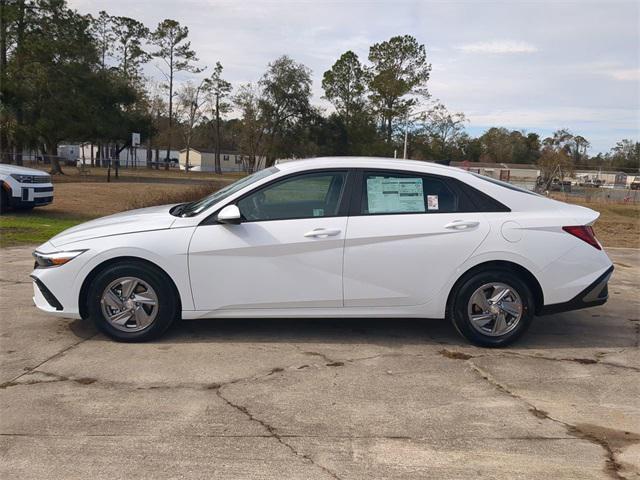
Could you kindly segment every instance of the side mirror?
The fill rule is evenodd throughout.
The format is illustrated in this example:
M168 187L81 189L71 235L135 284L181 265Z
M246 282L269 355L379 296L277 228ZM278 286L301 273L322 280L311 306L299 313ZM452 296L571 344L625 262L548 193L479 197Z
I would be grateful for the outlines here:
M239 208L235 205L227 205L218 213L217 217L217 221L224 224L237 224L241 223L241 214Z

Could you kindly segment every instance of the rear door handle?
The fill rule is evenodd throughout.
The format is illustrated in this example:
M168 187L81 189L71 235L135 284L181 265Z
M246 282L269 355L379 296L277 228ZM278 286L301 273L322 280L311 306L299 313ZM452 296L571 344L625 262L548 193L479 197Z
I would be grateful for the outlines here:
M317 228L304 234L304 237L311 238L326 238L326 237L338 235L342 231L339 229L331 229L321 228Z
M471 221L455 220L447 224L443 227L447 229L458 230L464 230L476 227L481 223L477 221Z

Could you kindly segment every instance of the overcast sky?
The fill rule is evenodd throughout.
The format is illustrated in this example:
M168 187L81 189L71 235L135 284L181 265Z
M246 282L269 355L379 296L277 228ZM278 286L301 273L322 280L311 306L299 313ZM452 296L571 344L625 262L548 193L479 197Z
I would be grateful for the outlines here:
M69 0L69 4L81 12L94 14L103 9L112 15L123 15L138 19L153 29L163 18L172 18L189 27L192 44L202 65L213 66L218 59L224 65L226 78L236 84L257 81L271 60L285 53L313 70L315 104L322 104L321 76L344 51L351 49L365 62L370 45L400 34L410 34L426 45L428 58L433 68L428 90L451 110L464 112L469 119L468 132L476 136L492 125L547 134L563 126L586 137L592 144L591 152L606 151L621 138L640 140L640 1L430 1L402 0L398 1L224 0Z

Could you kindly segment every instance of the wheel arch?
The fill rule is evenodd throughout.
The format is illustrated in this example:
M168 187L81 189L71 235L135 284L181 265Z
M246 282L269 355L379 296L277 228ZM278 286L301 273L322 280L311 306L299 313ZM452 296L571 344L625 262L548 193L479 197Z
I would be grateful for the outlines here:
M89 291L89 288L94 278L101 272L112 265L120 263L125 263L129 264L133 263L142 264L148 267L155 269L167 278L176 298L178 302L178 312L182 311L182 300L178 289L174 281L171 277L162 267L151 261L140 257L130 256L119 256L105 260L94 267L84 279L79 293L78 304L80 316L84 319L88 318L87 296Z
M542 288L537 278L526 268L512 261L498 260L490 260L476 265L470 268L459 276L449 292L446 305L446 314L449 315L456 292L462 283L469 277L480 271L491 269L495 269L506 270L515 274L524 281L531 290L534 296L535 311L537 315L544 305L544 296Z

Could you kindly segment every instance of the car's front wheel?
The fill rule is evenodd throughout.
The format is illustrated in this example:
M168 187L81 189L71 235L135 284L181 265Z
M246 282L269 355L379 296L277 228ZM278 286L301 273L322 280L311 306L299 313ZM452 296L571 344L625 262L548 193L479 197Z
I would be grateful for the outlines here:
M157 337L166 331L178 315L178 302L170 281L162 271L143 263L128 262L111 265L96 275L90 286L87 301L88 311L97 328L113 339L132 342L149 340Z
M492 270L475 273L461 283L454 298L451 310L451 320L458 331L470 342L479 346L488 347L501 347L510 344L519 338L528 328L533 318L534 302L530 287L515 274L507 270Z

